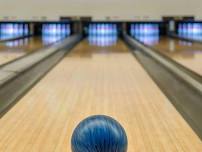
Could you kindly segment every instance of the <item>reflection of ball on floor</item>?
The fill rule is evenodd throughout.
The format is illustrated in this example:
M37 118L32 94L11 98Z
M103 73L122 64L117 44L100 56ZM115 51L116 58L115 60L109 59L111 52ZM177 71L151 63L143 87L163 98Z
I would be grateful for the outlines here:
M110 117L101 115L96 115L98 116L93 116L89 117L81 122L76 128L73 133L71 141L72 148L72 152L126 152L127 150L127 137L125 132L122 126L115 120Z

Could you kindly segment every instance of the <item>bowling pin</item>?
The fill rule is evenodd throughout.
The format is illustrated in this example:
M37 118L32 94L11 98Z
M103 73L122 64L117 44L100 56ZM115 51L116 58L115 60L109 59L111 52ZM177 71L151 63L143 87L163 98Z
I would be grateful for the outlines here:
M91 25L89 23L87 33L88 34L88 38L90 38L91 32Z
M141 35L141 32L142 24L138 24L137 29L137 35Z
M66 31L65 30L64 24L59 25L62 27L60 27L61 29L61 35L66 35Z
M147 24L143 24L143 34L145 35L149 34L147 32Z
M100 35L102 35L104 30L104 25L102 23L100 26Z
M100 35L100 34L102 30L102 25L100 24L95 24L95 34L96 36Z
M105 31L106 29L106 34L111 35L113 34L113 32L112 28L110 24L106 24L106 25L105 29L106 27Z
M50 31L48 31L50 26L48 24L44 24L44 34L46 35L50 34L48 32Z
M49 24L48 28L49 26L48 31L48 35L52 35L50 34L53 33L54 28L54 24Z
M138 36L138 24L134 24L134 36L133 34L134 38L137 34Z
M4 26L5 28L4 24L1 24L1 35L5 34L4 33Z
M159 24L156 24L156 34L158 38L160 33L159 27Z
M42 24L42 35L45 35L46 33L46 24Z
M71 28L71 25L69 23L69 29L68 27L69 33L70 36L72 32Z
M88 28L88 32L89 36L92 35L92 24L89 24Z
M104 35L106 31L105 26L105 24L102 24L102 34Z
M140 34L143 35L144 35L144 24L140 24Z
M92 25L92 35L96 35L96 30L98 25L98 31L99 29L99 25L93 24Z
M202 34L202 23L199 23L200 33L201 36Z
M180 24L178 24L178 34L181 35L182 33L182 25Z
M106 24L103 24L103 35L107 34Z
M59 33L59 31L58 24L55 24L55 34L53 35L55 35L54 39L56 38ZM53 41L54 41L55 40L53 40Z
M50 35L50 31L52 31L53 27L52 28L52 24L47 24L47 35Z
M70 24L67 24L67 29L66 27L67 33L69 36L71 33L71 28Z
M134 34L134 24L131 24L130 27L130 35L133 36Z
M117 25L115 23L114 26L114 30L116 36L118 33Z
M183 22L182 27L182 35L184 36L186 32L185 30L186 30L185 24Z
M21 33L21 24L18 23L18 27L16 35L20 35Z

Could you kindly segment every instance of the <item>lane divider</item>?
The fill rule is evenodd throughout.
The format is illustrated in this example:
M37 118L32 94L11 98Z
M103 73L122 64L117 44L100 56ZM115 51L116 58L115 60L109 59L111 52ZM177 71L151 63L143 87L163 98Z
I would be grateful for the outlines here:
M48 72L74 47L77 43L79 43L82 38L82 35L78 34L69 37L63 41L58 43L57 44L43 50L37 51L34 53L26 56L20 59L5 65L4 66L0 68L0 118L30 89Z
M190 85L200 92L201 94L202 92L202 84L186 73L182 70L176 67L176 65L171 62L168 61L163 58L159 54L155 52L151 49L145 46L136 40L126 34L123 34L124 38L128 41L129 44L135 48L137 48L143 51L162 64L171 71L177 75Z

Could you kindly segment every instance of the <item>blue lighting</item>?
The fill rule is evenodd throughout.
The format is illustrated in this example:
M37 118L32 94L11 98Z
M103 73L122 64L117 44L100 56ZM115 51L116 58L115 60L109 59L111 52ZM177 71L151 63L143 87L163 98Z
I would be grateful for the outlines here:
M5 45L8 47L17 47L27 45L29 43L29 39L27 38L23 39L22 39L11 41L6 42Z
M42 27L42 35L64 35L68 36L72 33L71 32L70 24L60 23L46 23L48 24L43 24Z
M160 31L159 28L159 24L147 23L133 23L135 24L131 24L130 28L130 32L131 36L146 35L159 35Z
M102 35L97 36L99 35L89 35L88 40L90 45L104 47L111 46L116 44L118 40L118 36L116 35L104 35L106 36Z
M51 44L66 38L68 36L66 35L63 34L59 35L42 35L42 40L44 45L45 44L46 45Z
M136 39L147 45L155 45L159 43L160 37L159 35L139 35L135 36Z
M28 24L22 23L1 23L0 26L0 38L1 40L6 39L14 38L28 35L29 33L29 28Z
M158 43L160 38L160 33L159 24L155 23L135 23L131 24L130 28L130 32L131 36L135 38L145 44L150 45L154 45Z
M202 38L202 23L180 23L178 26L178 35L182 37L196 40L200 40L201 42Z
M91 23L93 24L89 24L88 29L88 34L91 35L117 35L118 33L117 25L112 23Z

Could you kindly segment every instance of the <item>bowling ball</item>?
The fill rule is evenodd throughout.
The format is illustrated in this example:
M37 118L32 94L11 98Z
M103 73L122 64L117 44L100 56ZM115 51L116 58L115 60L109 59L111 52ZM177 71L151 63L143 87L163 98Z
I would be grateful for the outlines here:
M102 115L96 115L87 118L78 124L73 133L71 140L71 144L72 152L126 152L128 143L126 134L123 128L117 121L110 117Z

